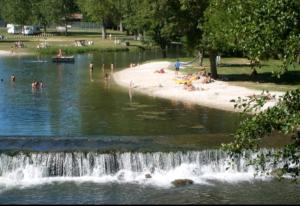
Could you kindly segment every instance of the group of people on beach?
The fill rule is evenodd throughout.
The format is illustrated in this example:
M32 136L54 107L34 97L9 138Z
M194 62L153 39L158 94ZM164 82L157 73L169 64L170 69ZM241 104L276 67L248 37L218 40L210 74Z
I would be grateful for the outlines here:
M177 78L176 79L176 83L180 84L184 84L184 89L190 91L194 91L198 89L192 84L192 81L196 80L200 80L200 82L206 84L210 83L214 81L214 79L212 79L211 74L206 72L206 70L204 70L191 74L186 75L180 78L178 78L178 72L180 68L181 64L177 58L177 60L175 64L175 74Z

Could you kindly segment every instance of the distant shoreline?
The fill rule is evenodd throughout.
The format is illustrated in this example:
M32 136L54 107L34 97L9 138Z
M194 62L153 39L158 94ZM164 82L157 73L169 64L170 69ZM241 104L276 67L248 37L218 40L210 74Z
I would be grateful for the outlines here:
M17 52L11 53L11 51L1 50L0 51L0 57L14 56L29 55L30 55L30 53L24 52Z
M262 92L262 90L255 90L237 86L233 86L223 81L217 81L207 84L202 83L198 80L193 81L193 85L201 90L193 91L188 91L184 89L182 84L177 84L175 81L175 71L168 68L173 68L173 62L162 61L164 62L155 62L147 63L114 73L113 78L118 85L129 88L131 82L134 91L152 96L198 105L227 111L238 112L242 111L234 108L234 103L230 101L239 97L246 97L254 94L259 96ZM283 92L270 92L271 95L275 95L277 99L268 101L262 110L275 105L278 99L278 97L284 94ZM166 72L163 74L154 72L163 68Z

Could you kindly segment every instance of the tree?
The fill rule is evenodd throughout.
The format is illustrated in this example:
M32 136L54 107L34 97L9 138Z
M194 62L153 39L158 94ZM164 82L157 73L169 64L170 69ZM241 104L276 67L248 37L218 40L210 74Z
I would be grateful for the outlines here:
M261 59L270 57L272 55L276 55L283 60L282 71L285 71L290 64L294 61L299 49L299 1L295 0L260 0L256 1L248 0L227 0L221 1L215 0L211 0L209 7L206 12L206 21L204 26L205 34L204 43L210 47L212 60L215 52L232 45L236 48L243 50L249 59L253 62ZM213 75L217 77L217 70L213 67L215 63L211 62Z
M205 49L209 51L211 72L213 79L218 77L217 71L216 58L218 52L231 50L235 48L239 48L235 34L233 30L234 25L233 24L235 18L234 14L227 12L231 5L230 1L226 1L211 0L209 6L206 10L204 15L205 19L203 26L204 34L203 32L202 44Z
M18 0L12 1L6 0L2 0L1 3L1 11L3 19L8 22L11 23L17 24L24 25L28 22L31 17L31 1L26 1Z
M106 37L106 28L105 21L112 13L113 15L114 8L115 10L112 0L79 0L77 1L80 8L92 21L102 23L102 39L105 39Z
M291 138L291 141L281 149L272 153L271 151L264 153L258 153L260 154L249 163L256 166L258 172L268 172L266 165L276 168L276 170L270 172L274 175L281 177L285 174L290 175L295 178L299 178L300 174L300 90L298 89L293 91L288 91L279 101L277 105L262 112L260 112L253 116L247 116L240 124L234 136L234 141L231 143L222 145L223 149L227 150L233 158L239 155L245 155L245 151L249 150L257 153L260 152L260 148L262 143L262 139L266 136L276 132L286 135L285 138ZM262 107L265 103L267 99L267 96L263 96L259 98L255 97L237 101L236 107L237 106L245 109L243 115L249 112Z
M146 11L145 11L148 6L148 2L147 2L143 0L129 0L125 1L124 9L123 13L124 13L123 17L124 17L123 21L127 34L132 33L136 35L140 33L145 33L149 28L150 22L149 24L149 19L146 18Z
M54 13L55 9L55 8L52 7L56 5L55 4L53 1L45 0L31 0L32 2L32 15L31 20L32 18L32 23L39 25L44 27L44 32L48 31L47 30L47 27L52 23L57 22L57 19L56 14L58 13Z
M164 58L166 57L166 53L167 47L173 41L177 41L180 39L178 34L182 33L182 28L179 24L178 18L180 18L182 14L180 11L180 4L179 0L162 0L158 1L158 0L153 1L149 0L144 0L140 5L141 10L140 17L139 15L142 25L151 39L160 46Z
M299 10L300 2L296 0L268 0L248 1L233 0L226 2L226 7L229 14L236 17L234 20L230 31L236 38L236 42L240 45L251 60L259 60L263 58L267 58L272 55L277 55L282 61L282 73L287 71L290 65L294 63L299 52L300 32L300 15ZM255 165L259 171L266 172L266 164L278 167L278 169L272 172L281 178L285 173L295 178L299 178L300 170L300 89L292 91L289 91L282 97L277 105L254 115L245 117L240 123L239 127L235 133L233 142L228 144L224 144L223 148L227 150L233 157L237 155L244 155L246 150L259 151L263 137L275 132L279 132L291 137L291 141L281 149L275 152L260 153L250 164ZM262 98L238 99L236 106L243 108L245 113L249 112L264 105L267 96L263 96Z
M51 19L51 22L58 23L63 23L65 27L65 35L69 34L68 33L68 24L71 14L79 10L77 3L75 0L47 0L49 1L44 3L44 9L48 9L51 11L46 17L46 19Z
M179 18L180 23L180 27L183 28L183 33L180 35L183 36L183 42L188 53L191 54L195 52L196 51L199 55L199 63L202 67L204 49L204 45L202 45L203 26L204 20L204 12L208 6L209 2L208 0L180 0L182 14L180 20Z

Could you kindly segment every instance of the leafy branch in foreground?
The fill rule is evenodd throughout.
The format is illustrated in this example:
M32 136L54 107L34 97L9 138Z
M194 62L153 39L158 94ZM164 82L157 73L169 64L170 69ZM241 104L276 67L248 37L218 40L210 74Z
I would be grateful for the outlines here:
M275 132L278 132L282 134L291 136L291 141L281 149L274 152L261 153L249 163L256 167L257 171L269 173L268 172L265 165L270 165L277 169L272 174L281 177L284 175L289 175L295 179L299 178L300 170L300 90L297 89L292 91L288 91L284 96L280 98L277 105L260 112L252 116L248 116L241 121L239 127L234 135L234 141L231 143L222 145L223 149L229 152L229 153L232 158L245 154L245 151L259 152L262 142L262 138ZM252 97L247 100L239 98L235 107L244 108L244 115L250 111L255 110L266 102L266 96L262 95L261 97Z

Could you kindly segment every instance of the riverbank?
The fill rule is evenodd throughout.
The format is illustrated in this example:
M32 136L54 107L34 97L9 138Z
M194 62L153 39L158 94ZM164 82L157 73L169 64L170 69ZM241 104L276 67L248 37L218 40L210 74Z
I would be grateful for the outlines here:
M176 76L174 71L172 62L162 61L160 62L153 62L140 65L117 72L113 75L115 82L121 86L129 88L132 84L132 90L141 93L156 97L168 99L175 101L179 101L190 104L195 104L207 107L229 111L239 112L242 110L233 108L235 103L230 100L235 100L239 97L245 97L253 95L260 95L263 90L258 90L248 89L243 87L230 85L228 82L220 81L216 81L206 84L198 80L193 81L193 84L197 90L193 91L185 90L183 84L177 84L175 80ZM275 98L268 101L262 109L265 109L275 105L278 99L278 97L284 94L283 92L270 92L271 95L275 95ZM156 71L163 68L166 73L157 73ZM178 76L183 76L180 72Z
M30 53L26 52L17 52L11 53L11 51L0 50L0 57L14 56L25 55L30 55Z

